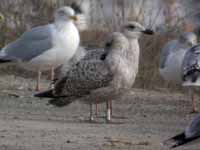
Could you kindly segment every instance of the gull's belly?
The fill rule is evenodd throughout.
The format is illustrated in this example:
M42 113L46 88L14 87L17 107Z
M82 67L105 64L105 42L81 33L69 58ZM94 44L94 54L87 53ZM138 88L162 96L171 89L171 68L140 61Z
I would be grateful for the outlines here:
M181 52L183 51L175 53L169 55L166 63L165 67L161 69L160 67L160 73L163 78L168 81L176 83L180 83L182 82L181 69L184 56L185 52Z
M70 34L69 32L62 34L64 33L57 33L54 39L54 47L46 51L40 55L34 58L28 62L21 65L26 69L35 71L40 70L49 70L51 66L55 68L67 61L71 59L75 53L78 47L79 43L79 37L78 30L76 34Z

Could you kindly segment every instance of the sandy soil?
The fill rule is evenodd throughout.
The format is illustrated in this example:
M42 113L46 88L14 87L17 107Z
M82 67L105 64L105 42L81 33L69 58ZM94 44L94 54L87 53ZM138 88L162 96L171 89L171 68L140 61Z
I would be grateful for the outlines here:
M105 114L105 104L99 105L99 115L94 123L88 123L89 109L87 105L76 102L65 108L58 108L48 105L48 99L38 99L33 97L34 90L34 83L33 79L25 79L21 77L16 77L12 75L1 75L0 80L0 150L85 150L162 150L167 149L159 145L162 141L177 133L181 132L187 124L196 114L189 114L190 108L190 102L185 95L177 93L170 93L166 90L154 91L149 91L138 89L134 89L128 94L119 99L116 99L113 104L113 119L111 123L106 123L104 118ZM176 148L182 150L195 150L199 149L200 144L197 144ZM43 83L47 89L48 86L48 81L43 80Z

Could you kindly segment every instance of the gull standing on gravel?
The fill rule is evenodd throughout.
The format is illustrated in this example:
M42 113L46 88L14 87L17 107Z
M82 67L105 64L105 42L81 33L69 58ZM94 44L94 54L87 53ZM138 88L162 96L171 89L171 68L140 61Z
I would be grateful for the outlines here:
M59 80L55 84L55 88L51 90L36 94L35 97L44 97L55 98L49 102L59 107L67 105L72 102L78 99L83 102L90 104L90 120L93 120L92 104L98 103L107 102L107 121L111 120L110 108L109 101L123 94L132 87L133 83L135 82L135 78L138 71L139 59L139 54L140 52L138 40L142 33L153 34L153 31L144 28L143 26L136 22L128 22L123 28L123 34L118 32L113 33L108 40L105 47L105 52L101 55L100 59L87 59L83 58L76 64L72 66L70 70L66 73L65 77Z
M77 20L74 10L70 7L66 6L56 10L55 15L55 19L53 23L33 28L29 31L26 32L14 42L10 43L3 48L0 53L0 62L4 62L8 60L19 63L23 67L26 69L38 72L38 77L37 81L36 90L40 90L40 83L41 71L50 70L51 68L51 79L53 79L54 73L54 68L59 66L64 62L72 58L76 51L78 47L80 39L78 30L75 26L73 21Z
M54 81L55 81L65 76L66 72L70 69L73 64L75 64L86 55L87 51L83 46L79 45L79 46L76 51L72 58L70 60L66 60L65 62L55 69ZM74 10L77 17L77 21L74 22L76 26L79 31L79 32L87 30L89 28L88 25L88 19L84 12L84 10L81 6L80 1L75 1L70 5L73 10Z
M167 140L162 143L164 145L170 148L174 148L178 147L182 145L189 144L189 143L194 141L200 138L200 114L198 114L191 122L186 128L185 131Z
M163 48L161 52L160 61L160 65L159 70L161 75L164 79L165 80L171 82L171 83L182 84L182 65L186 52L193 46L197 44L197 37L194 33L190 32L186 32L182 34L181 34L178 40L173 40L167 43ZM195 112L194 101L192 97L192 112Z
M185 55L183 62L182 68L182 72L183 84L181 84L185 87L188 87L192 93L192 96L194 111L197 112L197 108L196 108L194 99L193 95L194 92L198 94L199 96L200 88L200 44L199 44L189 49Z
M195 34L191 32L187 32L180 35L180 37L176 40L169 41L167 44L166 43L162 49L160 59L160 65L159 70L161 75L164 79L165 80L170 82L182 84L182 77L181 68L183 60L184 57L187 50L193 46L197 44L197 38Z

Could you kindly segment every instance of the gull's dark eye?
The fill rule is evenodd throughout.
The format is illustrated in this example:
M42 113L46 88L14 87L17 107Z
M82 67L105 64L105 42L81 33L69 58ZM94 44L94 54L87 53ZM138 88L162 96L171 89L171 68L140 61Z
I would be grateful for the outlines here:
M112 41L110 41L106 43L105 46L107 48L111 47L112 43Z
M77 14L81 14L82 12L82 11L79 5L74 2L74 3L71 4L71 8L73 8L76 13Z
M133 25L129 25L126 27L132 30L135 29L135 26Z

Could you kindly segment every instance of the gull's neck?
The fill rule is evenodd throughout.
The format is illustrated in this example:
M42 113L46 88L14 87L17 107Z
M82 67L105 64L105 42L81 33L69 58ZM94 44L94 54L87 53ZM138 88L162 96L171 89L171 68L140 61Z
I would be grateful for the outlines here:
M58 31L63 31L63 30L67 28L65 27L69 28L71 27L75 27L75 26L72 21L66 21L60 20L56 20L54 23L55 26Z
M139 66L139 61L140 51L138 39L134 38L129 39L131 38L127 39L129 40L129 51L128 49L126 57L130 66L130 70L132 70L132 79L130 81L134 82L135 80L135 78L138 72Z

